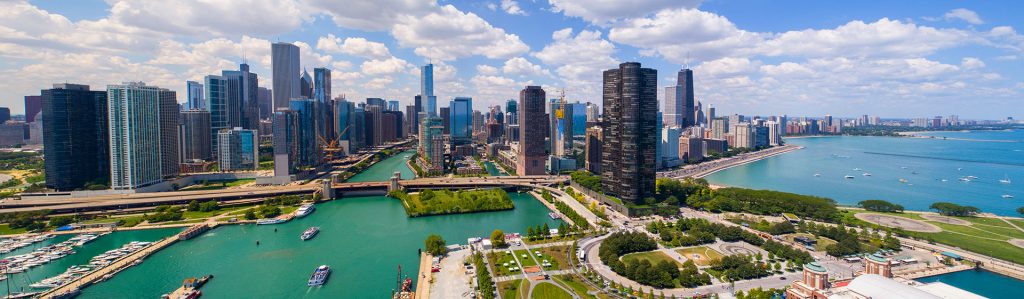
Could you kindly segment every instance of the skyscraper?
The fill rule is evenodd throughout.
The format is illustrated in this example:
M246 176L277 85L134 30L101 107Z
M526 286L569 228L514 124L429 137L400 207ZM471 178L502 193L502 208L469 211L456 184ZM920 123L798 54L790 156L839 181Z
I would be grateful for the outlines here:
M428 116L438 116L438 109L433 91L433 64L426 64L421 69L421 90L420 94L426 102L423 110L428 113Z
M422 121L422 118L419 113L423 112L424 106L423 108L422 97L421 95L417 95L414 97L414 101L413 105L414 109L411 116L413 121L410 124L411 128L411 132L416 133L414 134L419 134L419 127Z
M41 113L44 120L43 127L44 160L46 180L46 187L60 191L84 188L91 184L107 185L110 178L110 168L107 96L105 91L91 91L87 85L67 84L54 84L53 89L41 90Z
M455 97L449 104L450 137L453 144L456 145L467 144L471 142L473 129L473 121L472 98L466 97Z
M299 79L300 92L300 96L309 99L313 99L313 79L304 68L301 75Z
M212 152L213 148L211 138L215 135L211 135L211 115L209 111L198 109L184 110L180 112L181 119L179 132L180 140L180 153L182 162L189 162L195 160L211 160L213 156Z
M367 98L365 102L367 106L378 106L382 108L383 109L385 109L386 105L386 101L380 98Z
M400 102L396 100L391 100L387 101L387 111L400 111Z
M443 134L450 134L450 115L451 117L450 111L450 107L442 107L438 109L440 110L439 116L442 120L443 132Z
M677 86L682 89L680 93L681 95L680 102L684 109L678 112L684 114L683 123L679 126L686 128L695 125L697 121L695 111L693 79L693 72L689 69L681 69L677 75Z
M335 133L335 128L334 113L332 113L333 103L331 103L331 70L326 68L314 68L313 87L313 98L318 106L317 128L319 136L326 140L333 140L336 138Z
M546 154L545 147L546 129L542 124L546 122L545 105L546 92L539 86L528 86L520 91L520 96L518 108L518 119L522 125L519 128L519 155L517 159L516 171L518 175L541 175L545 173L545 162Z
M256 170L259 164L258 135L255 130L244 129L237 127L230 130L224 130L218 133L218 142L219 146L218 163L221 171Z
M248 64L242 63L237 71L222 70L222 75L227 81L227 90L229 123L231 128L236 127L254 130L258 129L260 117L259 118L258 85L258 75L250 72Z
M110 153L110 164L111 188L117 190L130 190L158 183L164 177L176 175L178 170L177 136L178 108L174 91L146 85L142 82L126 82L119 85L108 85L107 90L108 121Z
M0 107L0 124L2 124L7 121L11 119L11 116L9 108L5 107Z
M199 109L208 110L204 101L204 97L203 84L195 81L186 81L186 98L187 102L186 107L189 109Z
M273 110L280 108L288 108L290 99L301 96L300 89L300 75L299 70L300 66L299 53L299 48L293 44L280 42L272 44L272 76Z
M599 106L595 104L591 103L587 102L589 103L586 103L586 122L596 122L598 119L600 115Z
M209 75L204 77L205 87L205 99L208 111L210 112L210 128L209 137L211 149L210 150L215 159L217 152L216 136L220 130L233 127L230 121L228 98L228 81L223 76Z
M259 107L259 115L260 119L268 119L272 118L274 108L274 104L272 98L272 94L271 90L264 87L258 87L257 92L257 99ZM260 133L264 135L268 135L270 134Z
M642 68L640 63L629 62L620 64L619 68L603 71L603 114L605 124L602 157L602 185L606 193L634 203L642 203L646 198L654 196L658 139L657 108L657 70L648 68Z
M518 113L517 100L511 99L506 102L505 113L505 118L506 130L505 137L508 142L519 142L519 133L520 129L518 119Z
M559 99L552 99L550 103L549 124L549 147L552 155L562 157L572 153L573 117L573 106L565 101L564 97Z
M36 117L41 111L41 96L24 96L25 114L25 123L31 123L36 121Z
M685 101L683 98L683 88L678 85L673 86L664 87L664 97L665 101L663 111L664 125L668 126L681 125L683 124L685 109L683 106Z

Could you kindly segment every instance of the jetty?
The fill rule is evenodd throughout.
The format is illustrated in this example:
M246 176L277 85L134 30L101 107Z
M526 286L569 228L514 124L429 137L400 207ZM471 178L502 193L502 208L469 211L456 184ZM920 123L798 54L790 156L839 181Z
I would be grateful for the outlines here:
M181 287L180 287L171 293L163 296L160 298L169 299L176 299L187 298L190 296L196 296L192 294L202 294L199 290L207 281L213 278L213 274L199 278L191 277L184 280Z
M157 241L142 249L118 259L107 265L89 272L66 284L42 293L38 298L59 298L60 295L82 289L96 282L108 279L123 270L140 263L144 258L169 246L182 239L179 235L174 235ZM204 231L209 229L201 229L197 227L185 231ZM208 226L205 223L201 226Z

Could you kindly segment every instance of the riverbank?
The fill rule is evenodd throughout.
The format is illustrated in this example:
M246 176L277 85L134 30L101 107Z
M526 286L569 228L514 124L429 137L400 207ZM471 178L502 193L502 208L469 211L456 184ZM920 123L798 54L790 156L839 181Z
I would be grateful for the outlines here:
M679 178L688 177L699 178L710 175L716 172L757 161L774 156L784 154L804 148L802 146L790 145L781 146L770 148L755 152L742 154L732 157L720 159L682 167L682 169L660 172L656 175L660 178L665 177Z

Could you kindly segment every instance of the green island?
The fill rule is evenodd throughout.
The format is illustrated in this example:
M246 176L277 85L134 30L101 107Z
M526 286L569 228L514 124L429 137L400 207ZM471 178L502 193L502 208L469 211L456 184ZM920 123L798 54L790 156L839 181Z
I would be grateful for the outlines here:
M418 193L409 194L403 191L393 191L388 193L389 197L401 200L408 216L413 217L436 215L468 213L490 211L509 210L514 208L514 204L505 190L495 189L463 190L456 191L446 190L425 190Z

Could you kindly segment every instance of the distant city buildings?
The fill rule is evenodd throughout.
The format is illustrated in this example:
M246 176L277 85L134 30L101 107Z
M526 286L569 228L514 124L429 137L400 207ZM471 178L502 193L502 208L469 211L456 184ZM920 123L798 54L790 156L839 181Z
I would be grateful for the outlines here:
M218 133L218 163L221 171L257 170L259 163L259 150L258 135L255 130L244 129L237 127L229 130L223 130Z

